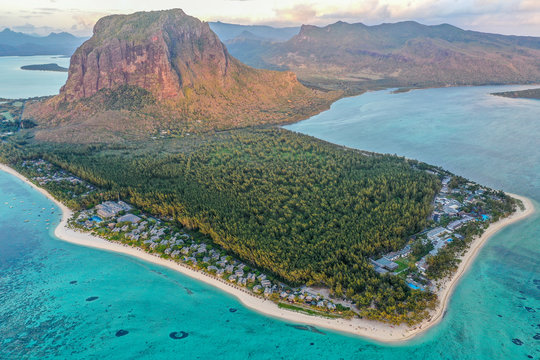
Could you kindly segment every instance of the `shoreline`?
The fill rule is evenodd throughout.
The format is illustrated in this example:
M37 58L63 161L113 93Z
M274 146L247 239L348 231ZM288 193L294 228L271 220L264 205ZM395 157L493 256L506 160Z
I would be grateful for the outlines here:
M173 261L156 256L138 248L108 241L90 234L73 230L67 227L67 221L72 216L73 212L44 189L36 185L12 168L4 164L0 164L0 170L8 173L28 184L54 202L62 211L62 219L55 229L54 234L58 239L75 244L129 255L171 269L215 287L234 296L245 306L261 314L284 321L311 325L358 336L384 343L395 343L408 340L424 332L438 323L444 318L451 296L460 280L470 267L476 257L489 238L505 227L523 219L533 214L535 210L531 200L525 197L509 193L506 194L522 201L525 209L519 209L510 216L490 225L481 236L475 239L464 256L460 257L461 261L455 273L448 279L442 283L437 293L439 304L431 313L430 318L411 328L403 324L398 326L380 322L356 318L350 320L344 319L330 319L316 316L312 316L280 308L277 304L265 298L260 298L241 289L230 285L202 272L197 271Z

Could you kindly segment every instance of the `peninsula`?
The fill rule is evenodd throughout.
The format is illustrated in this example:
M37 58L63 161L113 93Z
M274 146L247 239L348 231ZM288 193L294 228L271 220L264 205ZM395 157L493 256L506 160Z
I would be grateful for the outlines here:
M540 88L536 88L532 89L528 89L519 91L499 92L497 93L492 93L492 95L510 98L514 98L535 99L540 100Z
M487 238L497 230L532 213L530 201L479 185L434 166L406 158L346 148L276 127L322 111L346 93L303 86L293 73L251 68L231 56L207 24L176 10L108 16L97 22L93 36L76 50L71 60L68 79L57 97L26 101L21 115L0 142L0 159L61 202L64 218L55 233L64 240L130 254L183 272L237 295L245 304L268 315L388 341L406 340L440 320L453 288Z
M46 196L62 210L62 218L55 230L55 234L59 239L79 245L125 254L172 269L234 295L246 306L265 315L296 323L301 323L353 334L383 342L394 342L407 340L425 331L442 320L452 293L461 278L466 272L482 247L490 237L506 226L523 219L534 213L534 207L531 201L527 198L513 194L508 195L520 201L524 206L510 216L491 224L481 236L477 236L471 244L469 250L459 257L460 263L454 274L437 283L436 294L440 300L435 308L430 312L429 317L413 327L404 324L396 326L390 324L358 317L348 318L327 316L323 313L298 311L298 309L283 307L269 298L266 292L263 297L256 292L247 291L245 287L236 285L235 282L225 280L214 272L208 272L196 266L192 261L182 262L177 259L165 257L158 252L152 253L138 246L108 239L98 236L96 232L83 231L70 225L74 219L74 212L43 188L37 185L35 178L32 182L27 178L9 166L0 163L0 171L4 171L19 178ZM68 180L73 183L78 178L72 177Z

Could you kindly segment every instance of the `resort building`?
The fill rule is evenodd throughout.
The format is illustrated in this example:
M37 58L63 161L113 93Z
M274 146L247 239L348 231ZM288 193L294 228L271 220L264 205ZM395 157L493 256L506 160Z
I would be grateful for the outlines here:
M141 218L135 215L131 214L127 214L118 218L117 221L118 223L123 222L130 222L133 224L135 224L141 221Z
M122 201L115 202L111 201L107 201L103 203L96 206L97 212L98 215L103 218L109 218L114 216L122 211L128 211L132 209L128 204Z

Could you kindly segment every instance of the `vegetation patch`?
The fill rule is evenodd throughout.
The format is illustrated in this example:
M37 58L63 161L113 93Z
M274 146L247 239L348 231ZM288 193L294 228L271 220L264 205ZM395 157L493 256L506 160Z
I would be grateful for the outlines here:
M279 302L277 307L281 308L313 316L319 316L329 318L338 318L338 316L325 312L315 310L290 304Z
M328 286L337 297L346 296L354 301L360 309L367 309L392 322L408 321L421 315L434 298L433 294L413 292L400 277L378 276L368 258L402 248L408 237L424 228L431 210L431 203L440 186L439 178L425 171L429 166L412 160L342 148L307 136L276 129L262 130L240 130L209 135L126 144L88 146L29 142L19 150L15 147L8 150L10 159L26 157L42 158L105 190L99 194L91 193L77 200L82 208L93 206L107 197L115 200L119 196L147 212L163 218L171 218L188 228L194 228L211 237L214 243L258 268L291 285L305 284Z
M154 96L148 91L140 87L128 85L122 85L114 89L101 89L95 96L101 99L106 110L125 110L134 111L142 109L144 106L154 104L155 100Z

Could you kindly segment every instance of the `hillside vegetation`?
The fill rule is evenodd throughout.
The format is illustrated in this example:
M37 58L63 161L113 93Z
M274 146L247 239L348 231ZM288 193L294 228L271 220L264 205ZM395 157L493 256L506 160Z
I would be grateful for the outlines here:
M323 27L304 25L296 36L284 43L277 43L249 38L231 40L227 43L232 54L249 65L264 68L294 71L303 83L322 87L346 89L352 92L385 87L412 87L531 83L540 82L540 37L508 36L463 30L447 24L428 26L411 21L402 22L368 26L361 23L351 24L340 22Z

